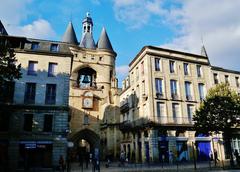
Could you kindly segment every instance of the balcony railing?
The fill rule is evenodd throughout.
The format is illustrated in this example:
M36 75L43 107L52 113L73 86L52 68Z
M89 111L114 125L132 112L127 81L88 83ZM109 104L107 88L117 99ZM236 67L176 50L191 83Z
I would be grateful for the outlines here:
M163 94L164 93L156 93L157 100L158 99L162 99L164 97Z
M171 94L171 98L174 100L179 100L179 98L178 94Z
M120 129L125 130L123 129L128 129L133 127L133 122L129 120L126 120L120 123Z
M120 110L121 112L125 112L129 110L129 102L127 100L123 100L125 101L120 102Z
M193 97L190 95L186 95L186 100L189 101L193 101Z
M186 117L175 117L163 116L157 117L159 116L155 116L154 119L153 123L154 121L154 123L163 124L168 124L179 125L177 124L186 125L192 125L195 123L192 120L192 118Z

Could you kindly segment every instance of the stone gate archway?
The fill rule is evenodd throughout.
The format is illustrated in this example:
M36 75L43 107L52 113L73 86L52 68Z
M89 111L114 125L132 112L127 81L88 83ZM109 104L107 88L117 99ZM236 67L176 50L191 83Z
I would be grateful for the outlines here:
M83 140L87 142L89 144L90 148L90 152L94 157L95 150L98 149L99 151L100 147L100 138L98 134L97 134L93 131L89 129L84 129L80 131L71 136L71 137L68 139L74 143L74 147L71 153L75 155L75 160L77 160L79 153L83 153L78 151L86 151L82 149L81 148L79 143Z

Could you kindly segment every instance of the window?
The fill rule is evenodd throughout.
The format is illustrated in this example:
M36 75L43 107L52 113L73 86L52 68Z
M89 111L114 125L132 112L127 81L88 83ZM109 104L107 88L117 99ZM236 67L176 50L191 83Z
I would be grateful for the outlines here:
M142 81L142 93L145 94L145 81Z
M225 83L228 84L229 84L229 76L227 75L225 75Z
M203 100L205 96L204 89L204 84L203 83L199 83L198 86L199 91L199 95L201 102Z
M59 50L59 45L57 44L51 44L50 49L51 52L58 52Z
M131 83L132 86L134 83L134 72L132 72L130 77Z
M141 72L143 76L144 74L144 61L142 61L141 64Z
M8 111L3 111L5 110L2 111L1 109L0 114L0 131L8 131L9 127L9 119L10 115Z
M52 132L53 119L53 115L50 115L48 114L44 116L44 121L43 132Z
M194 112L194 105L188 104L187 107L188 120L191 121L192 121L193 114Z
M1 86L0 84L0 102L5 103L11 103L13 102L14 94L15 83L14 82L6 81L8 82L4 82Z
M23 126L24 131L32 131L33 119L33 114L24 114L24 128Z
M136 73L136 81L140 80L139 79L139 70L137 66L135 73Z
M175 62L173 61L169 61L170 73L174 73L175 71Z
M162 79L158 78L155 79L155 84L156 94L163 95L163 90Z
M155 71L160 71L160 59L159 58L155 58Z
M189 75L189 67L188 63L184 63L183 65L184 69L184 75Z
M177 93L178 95L177 90L177 81L175 80L170 80L170 81L171 95L173 99L177 98Z
M236 87L239 87L240 86L239 83L239 77L235 77L236 85Z
M185 87L186 99L188 100L192 100L191 89L191 82L186 81L185 83Z
M175 103L173 103L172 106L172 112L174 114L172 114L175 121L179 116L179 104Z
M37 63L39 62L33 61L29 61L28 68L28 70L27 74L30 75L37 75Z
M26 83L25 92L25 97L24 101L25 103L34 104L35 102L36 87L36 83Z
M197 75L198 77L202 77L202 70L201 65L198 65L196 66L197 70Z
M214 73L214 84L218 84L219 83L218 78L218 74L216 73Z
M31 50L37 50L39 47L39 43L37 42L32 42L31 46Z
M57 63L49 63L48 72L48 76L51 77L56 75L56 73Z
M47 84L46 87L46 93L45 100L45 104L55 104L56 100L56 84Z
M165 104L161 102L157 102L157 117L164 117L165 115L165 111L164 113L165 108Z
M89 123L89 117L86 113L84 116L84 125L88 125Z

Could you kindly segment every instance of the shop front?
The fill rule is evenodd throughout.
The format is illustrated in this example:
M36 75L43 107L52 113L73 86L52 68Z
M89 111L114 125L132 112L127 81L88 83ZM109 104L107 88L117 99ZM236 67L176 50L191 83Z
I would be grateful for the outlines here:
M34 167L44 168L48 168L52 167L52 151L53 147L52 145L52 141L20 141L19 144L19 168L30 168Z

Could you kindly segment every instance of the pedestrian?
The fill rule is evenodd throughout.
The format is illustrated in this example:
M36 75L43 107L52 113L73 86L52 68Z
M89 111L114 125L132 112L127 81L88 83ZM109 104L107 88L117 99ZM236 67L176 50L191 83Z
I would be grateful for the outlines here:
M172 164L173 164L173 162L174 156L172 151L169 151L169 163Z
M218 160L219 162L217 150L215 148L214 151L214 159L215 165L216 167Z
M88 169L89 160L90 156L89 158L89 152L86 152L85 158L86 164L86 169Z
M123 166L124 166L125 158L125 153L122 149L120 156L120 165Z
M64 155L60 155L59 162L59 168L60 172L64 172L65 168L65 162L63 156Z
M236 163L239 167L240 163L240 157L238 152L239 151L235 149L234 154L234 155L236 159Z

